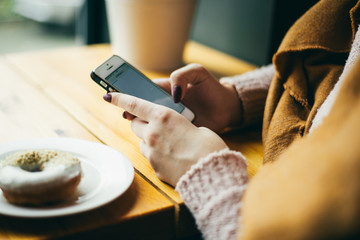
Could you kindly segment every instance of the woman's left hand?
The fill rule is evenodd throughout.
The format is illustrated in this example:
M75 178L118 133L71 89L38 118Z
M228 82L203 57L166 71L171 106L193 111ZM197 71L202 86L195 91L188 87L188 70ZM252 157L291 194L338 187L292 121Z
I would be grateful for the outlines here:
M181 176L194 164L201 158L212 152L220 150L227 147L224 141L215 133L207 128L195 126L184 117L172 109L156 104L128 95L120 93L111 93L103 97L108 101L122 108L127 112L138 117L130 117L129 120L133 120L131 126L134 133L142 139L140 146L141 153L148 159L156 174L160 179L174 186L175 186Z

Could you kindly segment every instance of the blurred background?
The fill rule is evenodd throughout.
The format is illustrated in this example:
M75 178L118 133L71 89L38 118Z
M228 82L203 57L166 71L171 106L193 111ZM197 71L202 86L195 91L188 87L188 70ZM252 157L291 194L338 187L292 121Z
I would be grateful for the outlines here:
M190 39L219 50L257 65L263 65L271 62L272 55L278 47L283 36L296 19L318 1L316 0L295 0L291 1L285 0L199 0L194 18ZM109 38L104 0L0 0L0 54L82 45L109 42Z
M75 22L76 14L83 2L82 0L59 0L55 1L47 0L39 1L41 0L0 0L0 54L36 50L70 46L76 45L75 32Z

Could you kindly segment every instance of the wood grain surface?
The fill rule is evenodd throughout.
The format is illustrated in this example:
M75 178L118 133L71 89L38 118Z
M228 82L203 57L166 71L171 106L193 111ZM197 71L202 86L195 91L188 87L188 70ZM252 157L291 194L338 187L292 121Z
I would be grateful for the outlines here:
M90 71L112 55L109 44L84 46L60 49L4 55L0 59L0 72L2 73L0 93L0 143L14 140L38 137L73 137L103 143L121 152L130 159L136 171L134 183L124 195L110 204L91 212L62 218L31 221L27 219L22 219L0 216L0 237L15 239L31 237L40 239L55 236L98 236L105 233L114 234L120 230L127 234L131 234L136 222L141 225L151 224L143 231L148 234L148 239L161 239L190 236L198 233L193 220L178 193L169 185L159 180L148 162L139 151L139 139L131 131L130 122L122 118L122 110L105 102L102 97L106 92L90 79ZM201 63L217 76L223 76L240 74L255 68L255 66L194 42L189 42L184 53L184 64L192 62ZM226 132L222 136L231 149L239 150L248 158L248 175L253 176L261 165L263 156L260 130L251 129ZM170 73L145 72L150 78L167 77ZM46 229L38 230L46 222Z

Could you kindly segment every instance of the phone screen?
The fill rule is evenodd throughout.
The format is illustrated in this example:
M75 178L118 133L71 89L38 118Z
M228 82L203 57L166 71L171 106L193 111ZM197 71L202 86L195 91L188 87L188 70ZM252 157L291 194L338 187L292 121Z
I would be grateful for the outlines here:
M106 78L109 84L110 84L119 91L124 93L138 97L155 103L169 107L180 113L184 110L184 106L180 104L174 102L170 95L156 85L148 79L145 76L138 72L129 65L125 63L121 65L108 76Z

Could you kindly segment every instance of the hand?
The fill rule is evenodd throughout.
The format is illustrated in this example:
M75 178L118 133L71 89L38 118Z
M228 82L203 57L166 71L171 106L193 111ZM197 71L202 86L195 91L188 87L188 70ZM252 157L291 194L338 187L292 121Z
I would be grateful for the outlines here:
M224 141L216 134L207 128L195 126L184 117L172 109L140 99L129 95L118 93L111 93L104 96L104 99L122 108L131 115L132 124L131 125L133 132L142 139L140 146L141 153L148 159L156 174L160 179L174 186L175 186L181 176L194 164L201 158L212 152L220 150L227 147Z
M218 132L229 126L233 125L241 121L242 114L241 109L241 104L236 91L233 86L221 84L215 77L202 66L198 64L190 64L171 73L170 79L163 79L155 80L155 82L168 92L172 94L175 102L183 100L184 104L190 108L196 115L194 123L197 126L203 126L209 128L214 131Z

